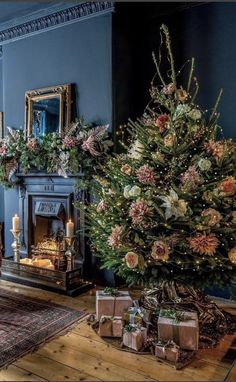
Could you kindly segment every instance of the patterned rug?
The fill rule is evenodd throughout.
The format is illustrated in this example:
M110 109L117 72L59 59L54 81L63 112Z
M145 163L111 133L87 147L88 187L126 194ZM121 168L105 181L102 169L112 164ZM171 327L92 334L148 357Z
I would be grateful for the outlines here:
M5 367L24 355L37 349L42 344L52 339L59 334L60 334L86 315L87 313L75 310L46 301L27 297L23 295L5 290L0 288L0 368Z

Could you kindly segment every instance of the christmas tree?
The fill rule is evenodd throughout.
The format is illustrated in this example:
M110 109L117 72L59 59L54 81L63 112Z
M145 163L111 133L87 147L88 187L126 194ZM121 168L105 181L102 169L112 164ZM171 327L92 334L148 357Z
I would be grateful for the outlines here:
M95 176L95 188L98 201L88 207L87 213L91 246L93 253L102 257L103 267L111 269L126 280L129 285L155 286L162 281L174 281L196 286L216 285L223 286L230 283L236 275L236 180L235 176L236 166L235 143L231 140L226 140L220 137L222 130L218 124L219 114L217 110L222 90L212 111L202 110L195 104L198 91L198 83L194 75L195 59L189 60L190 68L186 83L178 83L182 71L176 72L168 29L163 24L161 31L168 63L170 69L164 77L161 72L161 53L158 60L153 56L156 72L150 88L151 99L142 116L135 121L129 121L126 128L131 137L123 153L113 155L103 168L104 176Z

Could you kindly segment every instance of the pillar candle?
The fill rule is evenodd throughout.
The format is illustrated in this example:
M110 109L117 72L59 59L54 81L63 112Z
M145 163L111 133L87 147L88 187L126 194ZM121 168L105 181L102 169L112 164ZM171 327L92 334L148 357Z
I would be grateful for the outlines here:
M12 219L12 229L15 231L19 231L20 229L20 219L18 215L16 213L15 215Z
M67 221L66 228L66 236L70 238L73 237L74 233L74 224L70 219L68 223Z

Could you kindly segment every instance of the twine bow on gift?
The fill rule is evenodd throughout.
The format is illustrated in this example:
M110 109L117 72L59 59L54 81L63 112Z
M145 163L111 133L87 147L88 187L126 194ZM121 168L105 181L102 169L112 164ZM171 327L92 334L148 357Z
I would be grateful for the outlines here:
M161 342L161 341L156 344L159 346L164 348L162 349L165 349L170 348L179 350L180 348L180 346L176 344L173 340L169 340L166 342Z
M102 316L102 318L100 320L101 323L103 324L108 321L112 321L113 319L113 317L109 316Z
M121 319L117 317L106 316L102 316L102 319L101 317L100 322L101 324L105 324L105 323L109 322L110 328L111 337L112 336L114 336L114 329L113 324L115 321L119 321Z
M102 293L105 296L110 296L114 298L113 303L112 316L115 316L116 306L116 301L117 297L121 296L123 294L116 288L111 287L108 287L104 288L104 289Z
M155 345L162 348L162 351L164 359L168 359L167 358L166 350L169 349L175 350L179 352L180 350L180 346L178 346L173 340L169 340L166 342L162 342L160 341Z

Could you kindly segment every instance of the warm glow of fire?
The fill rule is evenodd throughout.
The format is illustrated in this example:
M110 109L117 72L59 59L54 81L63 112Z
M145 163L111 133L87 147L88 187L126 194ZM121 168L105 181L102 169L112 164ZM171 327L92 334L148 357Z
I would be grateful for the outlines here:
M22 264L33 265L33 266L45 268L50 269L59 269L60 263L64 257L63 243L60 243L51 238L47 238L42 241L38 243L34 250L32 252L32 259L27 258L19 260Z
M49 254L53 254L51 253L54 252L58 251L58 245L55 240L51 239L46 239L39 243L38 243L35 249L36 251L41 253L43 254L47 254L49 251Z

